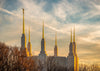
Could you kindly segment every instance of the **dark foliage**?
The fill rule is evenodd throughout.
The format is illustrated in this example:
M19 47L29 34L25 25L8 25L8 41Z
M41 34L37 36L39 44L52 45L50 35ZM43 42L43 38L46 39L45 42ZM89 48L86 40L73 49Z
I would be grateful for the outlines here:
M100 71L100 66L96 64L87 65L85 64L80 64L79 69L79 71Z
M30 56L29 58L21 56L20 51L19 52L18 47L9 47L4 44L5 43L0 43L0 71L37 71L37 69L38 69L36 64L32 58Z

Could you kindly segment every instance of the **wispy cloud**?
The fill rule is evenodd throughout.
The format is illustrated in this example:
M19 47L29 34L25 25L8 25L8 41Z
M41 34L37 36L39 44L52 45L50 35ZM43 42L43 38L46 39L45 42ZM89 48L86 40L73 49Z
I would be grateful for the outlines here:
M2 8L6 0L2 0L4 1L0 0L0 8Z
M49 1L42 1L37 3L37 1L35 0L18 0L18 3L22 4L16 9L12 10L7 9L3 7L4 3L5 2L2 2L2 6L0 7L0 11L3 13L0 13L0 32L1 38L0 36L0 41L2 41L9 45L16 45L20 46L20 40L22 28L22 10L20 9L24 8L25 10L25 20L26 36L28 37L28 28L30 25L31 29L31 38L33 54L36 55L38 55L40 51L41 43L40 45L41 39L41 35L42 23L43 19L45 23L45 30L46 46L46 50L48 55L53 55L55 36L55 31L57 31L58 46L59 56L66 56L67 58L69 48L70 38L70 33L71 27L72 29L75 23L76 29L76 33L77 51L78 55L80 59L80 62L84 61L89 62L87 59L88 55L92 60L90 61L91 63L93 59L95 63L96 62L100 62L99 60L100 58L98 57L99 55L99 49L100 43L99 45L100 39L100 30L99 32L100 26L100 21L95 21L91 22L89 19L93 18L99 15L100 15L99 10L100 12L100 7L99 9L100 4L97 4L97 2L85 0L70 0L72 1L66 0L58 1L57 3L53 3L53 1L51 1L52 9L48 12L44 10L44 7L47 6L47 2ZM96 57L92 57L95 53L97 55ZM14 8L13 5L12 8ZM85 9L88 8L87 10ZM85 3L85 7L84 5ZM28 40L28 38L26 39Z

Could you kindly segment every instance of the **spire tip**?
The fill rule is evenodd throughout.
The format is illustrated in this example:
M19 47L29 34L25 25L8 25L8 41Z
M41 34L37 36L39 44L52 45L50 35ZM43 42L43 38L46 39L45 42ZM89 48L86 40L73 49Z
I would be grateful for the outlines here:
M69 42L72 42L72 27L71 30L71 40L70 38L71 41Z
M55 46L57 46L57 30L55 33Z
M42 32L42 39L44 39L44 21L43 19L43 23Z
M25 30L24 19L24 8L22 9L23 13L23 34L25 34Z
M73 36L73 42L75 42L75 24L74 26L73 33L74 31Z

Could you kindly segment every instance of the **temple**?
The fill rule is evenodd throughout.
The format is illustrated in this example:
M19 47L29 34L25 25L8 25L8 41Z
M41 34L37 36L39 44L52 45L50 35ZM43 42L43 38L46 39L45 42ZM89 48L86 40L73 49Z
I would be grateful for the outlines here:
M25 57L32 57L32 59L34 59L37 64L41 63L42 67L42 70L40 71L47 71L47 60L50 59L54 59L51 61L56 61L54 62L55 66L58 66L65 67L69 70L67 71L79 71L79 59L77 53L77 51L75 50L77 50L75 38L75 27L74 27L73 32L71 28L70 42L69 47L69 51L68 56L64 57L58 56L58 52L57 39L57 33L55 33L55 41L54 52L54 56L47 56L46 51L46 43L44 33L44 20L43 22L42 29L42 33L41 46L41 50L38 56L33 56L32 53L32 48L30 36L30 27L29 30L29 37L27 47L26 46L26 41L25 30L24 15L24 8L23 11L23 30L21 40L21 45L20 52L21 50L21 55Z

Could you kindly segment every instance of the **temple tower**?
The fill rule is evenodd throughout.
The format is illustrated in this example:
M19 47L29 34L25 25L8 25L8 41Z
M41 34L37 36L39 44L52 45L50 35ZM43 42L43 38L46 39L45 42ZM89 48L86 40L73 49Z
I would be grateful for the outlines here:
M46 47L46 44L44 36L44 21L43 21L42 34L41 46L41 50L39 56L40 61L42 65L42 71L47 71L47 60L46 49L45 51Z
M24 56L28 56L28 54L26 46L26 41L25 30L24 17L24 9L22 9L23 11L23 31L21 39L21 50L20 48L21 52L21 55Z
M74 51L74 55L77 56L76 50L76 46L75 37L75 27L74 25L74 29L73 32L74 30L73 35L73 43Z
M76 68L75 71L79 71L79 59L77 53L76 43L75 38L75 27L74 25L74 29L73 32L74 30L73 37L73 42L74 54L76 62L75 60L76 65L75 63Z
M26 47L26 40L25 31L24 18L24 8L23 10L23 31L21 39L21 50L25 49Z
M71 31L71 35L70 40L69 51L69 56L74 56L74 51L72 39L72 28Z
M67 67L68 71L76 71L76 59L74 55L74 50L73 43L72 38L73 40L72 35L72 28L71 30L71 35L69 48L69 53L67 57Z
M29 36L28 47L29 56L32 56L32 46L30 40L30 27L29 29Z
M42 34L41 47L40 55L41 54L46 55L46 50L45 52L46 46L46 44L44 36L44 21L43 21Z
M58 56L58 52L57 41L57 32L55 35L55 45L54 52L54 56Z

